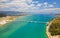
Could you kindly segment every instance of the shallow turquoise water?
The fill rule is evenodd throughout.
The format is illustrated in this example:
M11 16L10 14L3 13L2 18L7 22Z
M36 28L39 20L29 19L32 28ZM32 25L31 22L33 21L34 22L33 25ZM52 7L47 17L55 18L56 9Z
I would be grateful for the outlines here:
M0 38L47 38L47 35L46 35L46 23L39 23L39 22L47 22L50 21L51 19L54 18L54 15L30 15L30 16L26 16L21 18L17 18L16 20L18 20L18 21L13 21L13 22L7 24L4 27L1 28L0 26ZM26 22L26 21L37 21L37 22ZM25 22L22 22L25 21ZM23 20L21 21L21 20ZM38 21L39 21L39 22Z

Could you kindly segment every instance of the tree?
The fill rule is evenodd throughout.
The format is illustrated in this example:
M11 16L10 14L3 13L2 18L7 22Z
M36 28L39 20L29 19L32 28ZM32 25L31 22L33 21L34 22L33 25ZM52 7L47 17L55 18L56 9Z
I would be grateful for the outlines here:
M53 37L55 35L60 35L60 17L59 17L57 18L56 18L50 26L49 31Z

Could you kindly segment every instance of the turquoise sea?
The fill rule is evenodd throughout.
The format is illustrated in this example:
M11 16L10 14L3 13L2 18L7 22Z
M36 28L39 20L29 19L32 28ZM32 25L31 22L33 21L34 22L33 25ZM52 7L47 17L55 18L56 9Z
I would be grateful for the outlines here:
M55 15L47 14L36 14L34 15L30 15L17 18L16 20L4 25L5 26L0 27L0 38L48 38L46 34L46 23L40 23L43 22L47 22L53 19L54 17L55 19Z

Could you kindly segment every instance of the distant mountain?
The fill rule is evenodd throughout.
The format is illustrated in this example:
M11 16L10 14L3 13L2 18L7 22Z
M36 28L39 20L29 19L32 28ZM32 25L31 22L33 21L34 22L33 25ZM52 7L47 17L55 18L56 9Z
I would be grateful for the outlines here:
M0 11L0 13L7 14L5 15L12 16L18 16L23 15L27 15L32 14L30 15L35 14L60 14L60 11L58 10L56 11L51 11L39 12L40 13L36 12L38 13L34 12L24 12L12 11Z
M5 15L11 16L22 15L24 15L23 12L11 11L0 11L0 13L7 14Z

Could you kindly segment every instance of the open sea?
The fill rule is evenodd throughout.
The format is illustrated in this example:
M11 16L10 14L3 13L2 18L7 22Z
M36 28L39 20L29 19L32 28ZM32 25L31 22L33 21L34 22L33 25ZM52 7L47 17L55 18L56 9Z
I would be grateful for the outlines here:
M48 22L52 20L54 17L55 19L55 15L47 14L36 14L34 15L30 15L17 18L16 20L6 24L4 26L0 27L0 38L48 38L46 32L46 26L47 26L46 22Z

